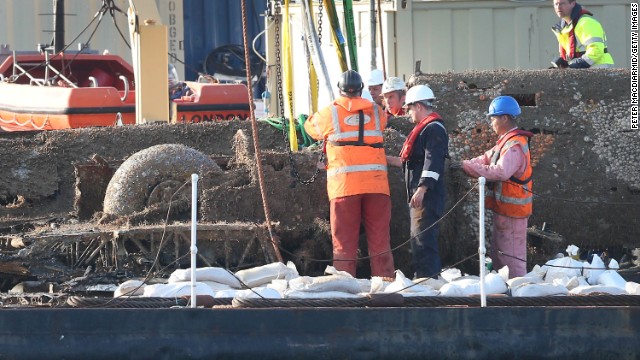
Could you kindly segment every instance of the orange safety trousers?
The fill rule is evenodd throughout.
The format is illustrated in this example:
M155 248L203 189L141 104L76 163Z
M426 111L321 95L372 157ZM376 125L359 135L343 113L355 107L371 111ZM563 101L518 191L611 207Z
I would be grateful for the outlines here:
M359 242L360 224L364 224L367 241L372 276L393 277L395 272L393 257L390 246L391 197L384 194L369 193L336 198L330 201L330 218L333 248L333 265L338 270L345 271L356 277L356 259Z

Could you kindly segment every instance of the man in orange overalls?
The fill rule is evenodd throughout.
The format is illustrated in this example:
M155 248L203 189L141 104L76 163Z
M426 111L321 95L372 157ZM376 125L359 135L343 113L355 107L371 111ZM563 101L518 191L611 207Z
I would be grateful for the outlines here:
M387 122L387 118L382 108L376 104L360 97L364 86L361 76L352 69L342 74L338 86L341 96L330 105L320 110L307 120L304 125L306 132L317 141L322 139L326 142L327 168L327 187L330 204L330 218L333 248L334 268L356 275L356 259L361 221L364 225L367 238L372 276L390 277L394 275L394 264L390 246L390 231L391 203L387 173L387 166L383 144L383 131Z

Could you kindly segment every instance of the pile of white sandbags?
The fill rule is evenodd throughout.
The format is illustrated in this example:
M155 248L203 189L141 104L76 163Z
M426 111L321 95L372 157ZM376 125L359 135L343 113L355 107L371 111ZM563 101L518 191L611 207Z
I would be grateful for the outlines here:
M289 261L286 265L278 262L236 272L214 267L196 268L196 294L220 298L316 299L327 298L356 298L374 294L398 293L404 296L440 296L457 297L476 296L480 294L480 277L464 275L457 269L446 269L438 279L409 279L398 269L394 281L384 278L358 279L329 265L321 277L300 276L294 264ZM536 265L532 271L523 277L509 279L509 271L507 267L486 274L484 282L485 294L490 295L506 294L515 297L602 294L623 294L640 295L640 283L626 282L617 272L617 263L613 260L607 268L598 255L594 255L591 263L579 261L572 258L577 252L577 247L571 246L567 249L568 256L550 260L542 266ZM114 293L114 297L127 296L160 297L172 297L189 296L191 292L191 269L181 269L173 272L166 283L146 285L136 279L123 282Z
M606 266L598 255L593 255L591 263L574 259L578 252L578 248L571 244L567 249L568 256L562 256L548 261L542 266L536 265L531 272L522 277L511 279L507 282L512 296L517 297L563 295L587 295L592 294L629 295L640 295L640 287L638 283L625 281L617 272L618 264L614 259Z

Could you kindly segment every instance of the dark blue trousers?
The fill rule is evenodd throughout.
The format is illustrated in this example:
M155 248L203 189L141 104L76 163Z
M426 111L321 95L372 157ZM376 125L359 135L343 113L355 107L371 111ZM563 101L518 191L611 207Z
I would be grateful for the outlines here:
M439 247L438 238L440 227L440 223L433 225L437 220L441 218L444 211L445 195L434 190L428 190L423 201L423 207L419 209L410 208L410 228L412 256L415 273L415 278L426 277L432 277L436 278L441 271L442 267L439 252Z

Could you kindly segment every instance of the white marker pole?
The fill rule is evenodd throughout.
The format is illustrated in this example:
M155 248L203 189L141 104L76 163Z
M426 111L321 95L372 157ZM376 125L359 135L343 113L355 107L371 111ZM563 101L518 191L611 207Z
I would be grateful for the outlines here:
M486 303L485 282L484 282L486 267L486 261L485 257L486 253L485 238L485 200L484 202L485 194L485 186L486 180L484 177L480 177L479 180L479 246L480 276L480 285L481 307L486 307Z
M191 212L192 216L191 223L191 243L190 247L191 263L191 299L190 297L191 308L196 308L196 262L197 248L196 244L197 238L197 192L198 174L191 174L192 194L192 205Z

